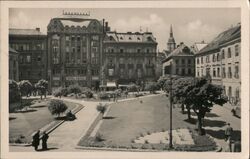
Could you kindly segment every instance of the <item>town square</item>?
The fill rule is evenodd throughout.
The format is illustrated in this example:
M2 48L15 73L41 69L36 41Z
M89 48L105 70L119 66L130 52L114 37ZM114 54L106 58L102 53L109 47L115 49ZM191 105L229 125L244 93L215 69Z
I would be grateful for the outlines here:
M216 152L237 153L242 152L241 99L242 88L241 83L241 22L240 9L236 8L112 8L79 9L42 8L9 8L9 15L9 92L9 152L32 152L36 153L49 152L119 151L132 152Z

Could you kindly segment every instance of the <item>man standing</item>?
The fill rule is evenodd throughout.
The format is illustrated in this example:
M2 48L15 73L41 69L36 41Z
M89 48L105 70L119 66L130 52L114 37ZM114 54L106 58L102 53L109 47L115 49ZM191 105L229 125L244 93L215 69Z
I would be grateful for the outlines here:
M45 130L42 136L42 148L43 150L47 150L48 149L47 146L47 141L49 137L47 133L46 132Z
M228 123L225 130L225 141L227 141L229 137L231 140L232 132L233 134L233 129L230 125L230 123Z
M39 130L33 135L32 140L33 138L32 143L33 148L34 146L35 151L39 150L38 149L39 144L40 140L40 130Z

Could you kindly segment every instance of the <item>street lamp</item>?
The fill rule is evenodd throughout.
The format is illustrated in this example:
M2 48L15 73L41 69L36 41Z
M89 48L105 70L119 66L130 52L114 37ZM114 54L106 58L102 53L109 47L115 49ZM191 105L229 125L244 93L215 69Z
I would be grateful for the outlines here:
M170 93L168 94L170 94L169 98L170 98L169 102L170 104L170 125L169 140L169 148L172 149L173 148L172 137L172 62L170 62Z

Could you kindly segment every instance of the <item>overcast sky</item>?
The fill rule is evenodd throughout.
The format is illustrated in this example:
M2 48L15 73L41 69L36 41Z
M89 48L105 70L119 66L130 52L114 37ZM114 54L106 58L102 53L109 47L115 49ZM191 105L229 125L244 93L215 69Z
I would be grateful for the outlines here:
M47 33L47 26L51 18L62 16L62 10L74 12L90 12L90 17L100 20L104 19L109 22L110 29L119 32L126 32L131 31L133 32L140 31L140 26L144 32L145 30L152 31L158 42L158 48L160 51L166 48L166 44L169 37L169 31L170 25L172 23L175 40L178 45L181 41L189 46L195 43L203 40L206 42L210 41L221 32L240 22L240 9L233 8L227 9L182 9L157 8L147 9L97 9L27 9L21 8L23 9L14 8L16 9L10 9L10 19L9 24L10 28L22 28L33 29L40 26L42 33Z

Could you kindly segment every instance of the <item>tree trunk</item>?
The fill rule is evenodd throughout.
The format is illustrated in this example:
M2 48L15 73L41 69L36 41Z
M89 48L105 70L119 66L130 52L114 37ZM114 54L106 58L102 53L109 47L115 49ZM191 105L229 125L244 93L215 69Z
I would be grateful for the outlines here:
M182 115L183 113L184 115L184 104L181 104Z
M191 117L190 106L186 106L188 118L190 121Z
M200 135L204 135L204 133L202 127L202 117L198 114L197 113L198 119L198 126L197 124L198 128L197 126L198 130L198 134Z

